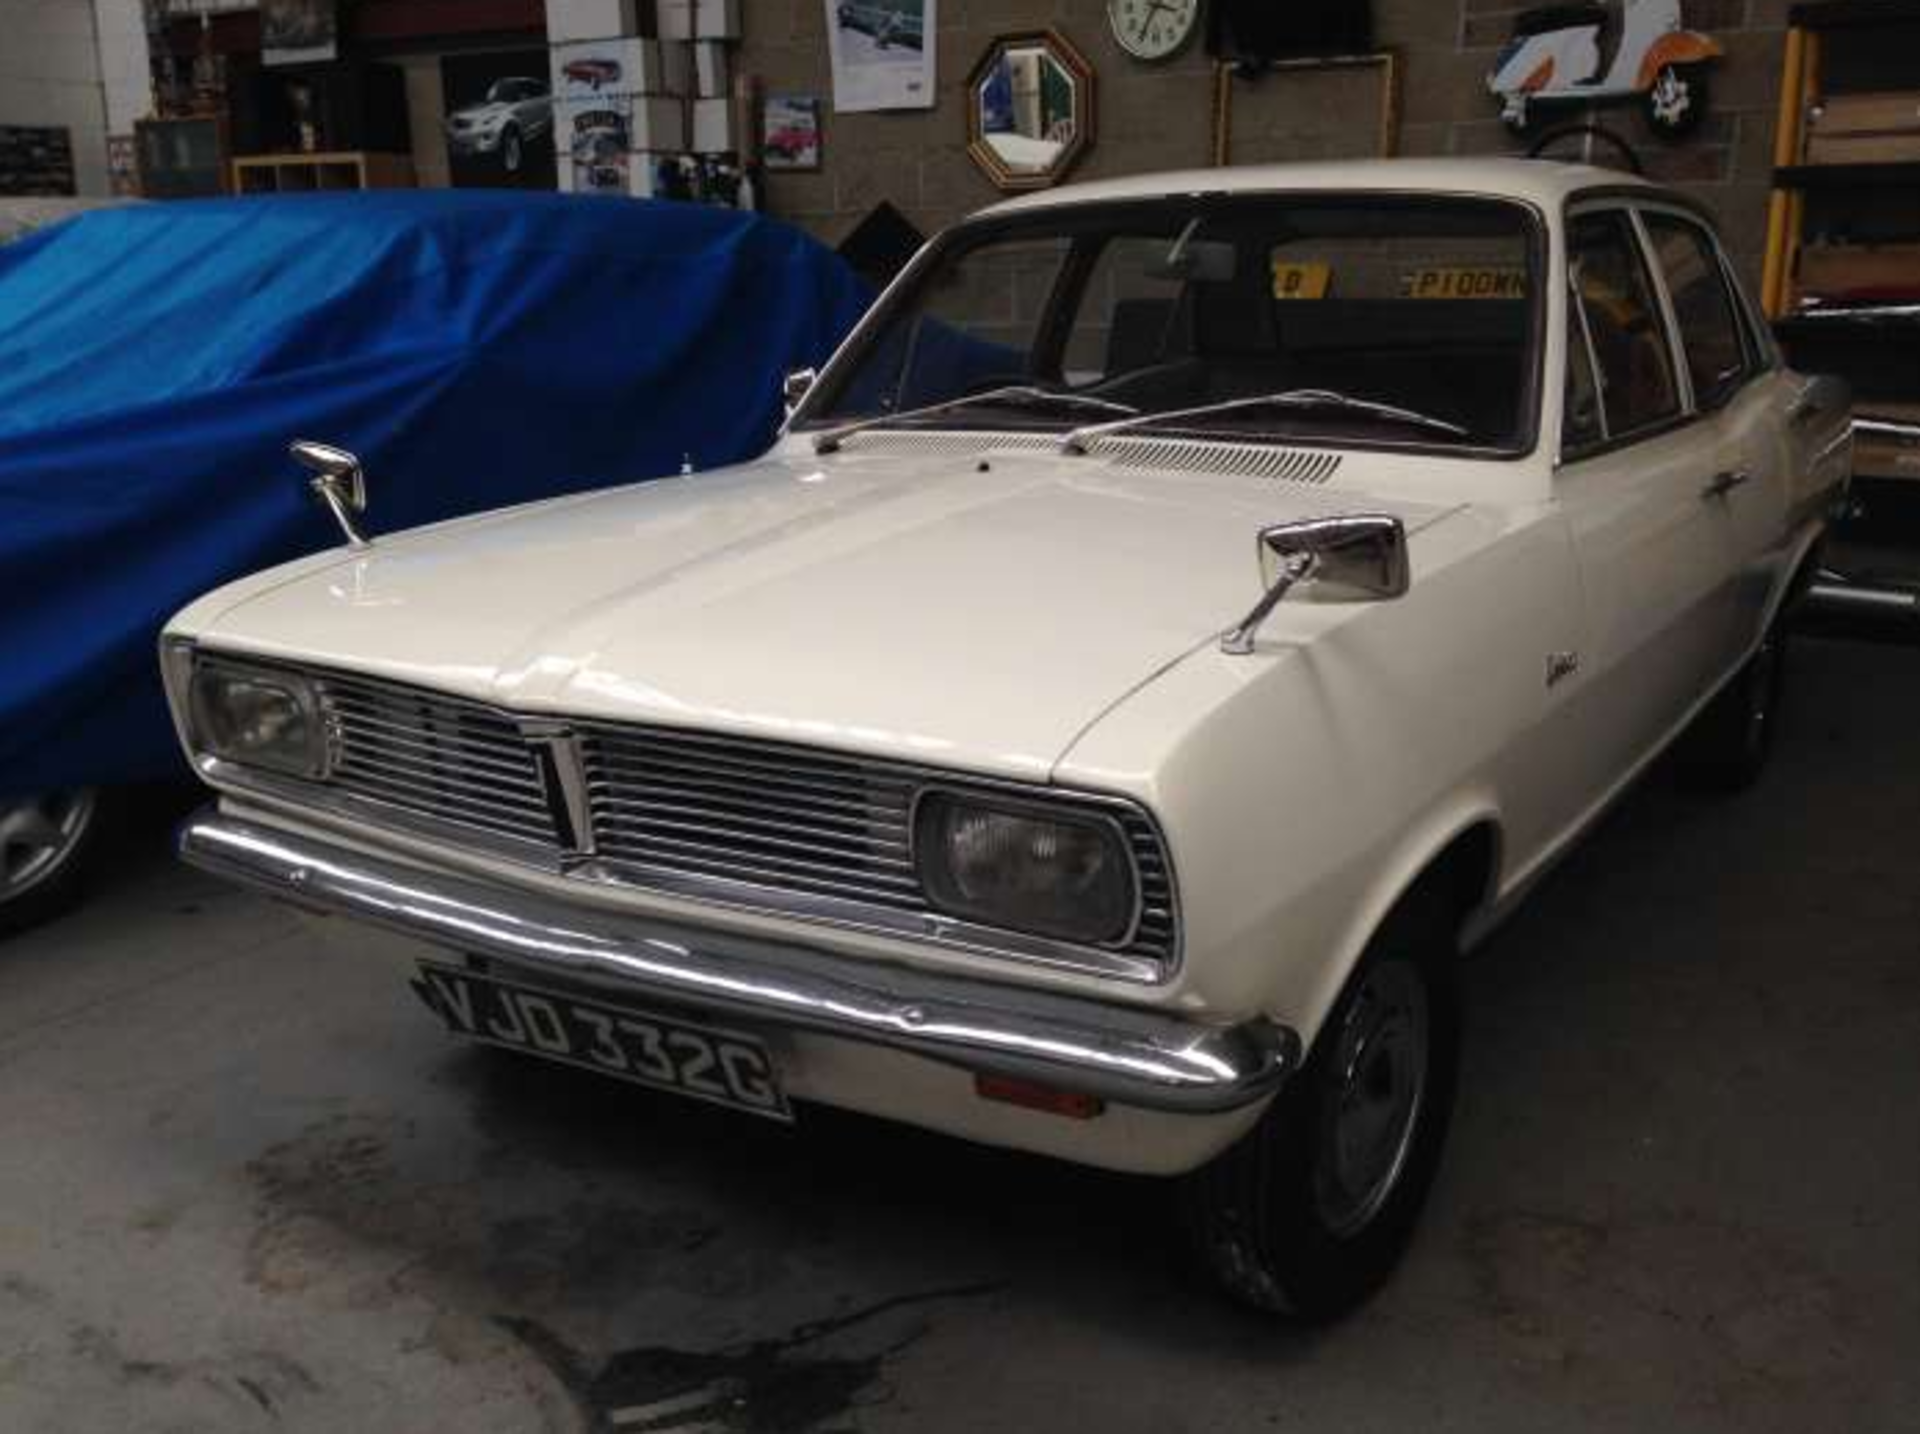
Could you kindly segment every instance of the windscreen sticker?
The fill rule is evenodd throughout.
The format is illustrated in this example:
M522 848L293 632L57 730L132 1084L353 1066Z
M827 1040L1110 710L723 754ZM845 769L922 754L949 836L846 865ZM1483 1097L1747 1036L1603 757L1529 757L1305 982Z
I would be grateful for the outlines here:
M1432 267L1412 270L1402 276L1402 292L1406 298L1428 300L1513 300L1526 298L1526 275L1524 269L1517 267Z
M1323 262L1296 262L1284 261L1276 257L1271 260L1272 294L1275 300L1323 300L1329 292L1331 279L1331 266Z

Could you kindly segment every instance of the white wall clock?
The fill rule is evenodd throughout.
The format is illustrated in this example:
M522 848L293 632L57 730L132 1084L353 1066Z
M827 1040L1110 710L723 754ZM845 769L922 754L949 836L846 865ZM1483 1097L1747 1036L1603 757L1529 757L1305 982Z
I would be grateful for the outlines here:
M1155 61L1168 59L1181 50L1194 34L1200 18L1201 0L1107 0L1108 17L1115 40L1125 52L1140 60Z

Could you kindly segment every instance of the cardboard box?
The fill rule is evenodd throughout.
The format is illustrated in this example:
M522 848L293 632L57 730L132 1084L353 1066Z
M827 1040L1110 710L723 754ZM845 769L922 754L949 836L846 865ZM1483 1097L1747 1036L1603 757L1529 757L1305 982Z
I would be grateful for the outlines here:
M679 52L686 48L652 39L630 37L557 44L550 49L552 92L560 103L602 104L613 98L641 95L685 94L685 85L674 85L674 66L668 62L667 52Z
M720 39L737 40L742 36L740 0L658 0L658 25L661 38L688 41L698 39Z
M684 153L688 148L685 104L677 98L653 96L628 96L595 103L565 103L556 107L556 146L561 156L587 157L595 153L612 150L658 153Z
M1800 251L1797 284L1800 296L1837 300L1920 301L1920 242L1878 245L1808 245Z
M558 157L558 169L561 191L574 194L634 198L652 198L657 196L657 156L620 151L585 159L576 159L563 152Z
M1810 164L1867 163L1920 161L1920 91L1845 94L1828 97L1809 112L1805 161Z
M546 0L547 33L550 43L634 36L653 36L656 32L655 0Z
M691 84L687 92L699 98L725 97L731 93L731 46L729 42L714 40L699 40L679 47L689 56Z
M692 101L692 133L689 148L696 154L723 154L736 151L738 147L733 121L733 104L729 97L708 98Z

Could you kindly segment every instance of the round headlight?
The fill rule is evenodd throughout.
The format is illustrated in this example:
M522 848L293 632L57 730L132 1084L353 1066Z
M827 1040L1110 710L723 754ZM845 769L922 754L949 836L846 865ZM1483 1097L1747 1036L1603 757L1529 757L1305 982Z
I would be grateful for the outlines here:
M316 698L311 686L295 675L208 664L196 668L190 688L190 714L194 737L201 748L224 761L316 778L324 774L326 746Z
M1099 816L1050 812L1034 804L1004 803L991 799L934 792L920 801L915 826L915 848L920 878L931 900L945 912L977 922L1085 944L1103 944L1123 940L1134 923L1137 898L1133 868L1118 825Z

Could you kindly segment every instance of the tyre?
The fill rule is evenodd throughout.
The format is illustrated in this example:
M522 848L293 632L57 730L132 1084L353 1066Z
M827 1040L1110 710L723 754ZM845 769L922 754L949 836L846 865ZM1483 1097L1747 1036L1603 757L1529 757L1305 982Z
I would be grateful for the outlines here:
M1306 1063L1245 1138L1183 1181L1180 1204L1193 1250L1213 1280L1235 1298L1258 1309L1310 1322L1333 1319L1358 1305L1388 1277L1406 1247L1438 1165L1456 1082L1461 1029L1452 971L1459 922L1445 890L1436 885L1408 899L1376 936L1320 1032Z
M522 139L518 129L510 126L503 132L500 149L502 165L507 173L517 173L521 166L523 155Z
M1704 117L1708 98L1707 78L1702 67L1695 65L1665 65L1658 71L1646 95L1647 116L1654 131L1666 138L1679 138L1691 132Z
M1706 706L1681 741L1681 774L1686 784L1700 790L1730 794L1751 786L1764 770L1771 755L1785 676L1787 624L1777 618L1749 660Z
M60 915L79 899L103 827L101 795L93 789L79 789L20 798L0 799L0 936L22 931Z

